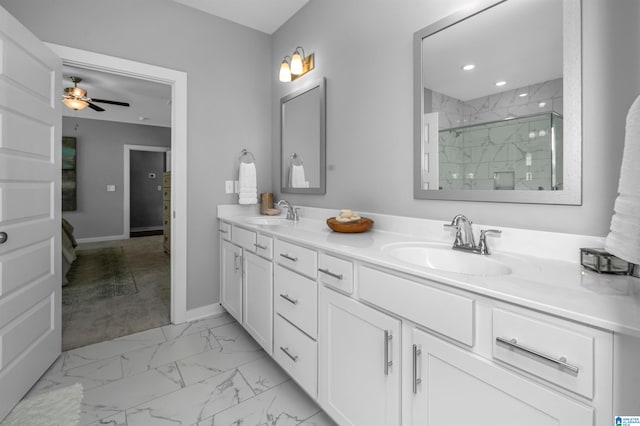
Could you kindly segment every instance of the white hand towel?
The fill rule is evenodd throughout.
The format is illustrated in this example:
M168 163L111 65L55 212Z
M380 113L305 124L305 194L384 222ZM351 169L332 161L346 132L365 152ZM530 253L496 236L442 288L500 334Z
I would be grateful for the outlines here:
M620 192L616 200L609 233L605 241L605 250L614 255L628 262L640 265L640 95L630 107L626 120L625 141L618 192Z
M257 191L256 168L254 163L248 163L240 162L238 183L239 189L239 204L257 204Z
M305 176L304 165L291 165L290 172L290 187L295 188L303 188L307 186Z

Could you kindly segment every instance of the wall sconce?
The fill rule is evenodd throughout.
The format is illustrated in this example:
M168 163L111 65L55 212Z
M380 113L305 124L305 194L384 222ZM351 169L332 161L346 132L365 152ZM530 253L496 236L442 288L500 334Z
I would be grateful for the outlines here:
M279 79L282 82L289 82L301 77L308 72L314 69L314 54L311 54L305 57L304 51L302 47L298 46L290 57L286 55L280 66Z

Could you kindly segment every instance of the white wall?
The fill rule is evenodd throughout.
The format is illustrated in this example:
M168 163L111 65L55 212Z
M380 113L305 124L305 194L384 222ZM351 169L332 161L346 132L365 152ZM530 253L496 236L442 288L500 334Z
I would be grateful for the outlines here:
M562 206L417 200L412 196L413 96L412 33L447 15L468 0L434 0L418 2L412 0L374 1L311 0L305 7L274 34L272 47L273 91L272 107L273 157L274 164L273 187L278 188L279 98L324 74L327 80L327 192L324 196L283 194L296 204L340 209L344 208L449 221L456 213L464 213L477 223L601 236L607 233L616 193L623 145L625 115L634 98L640 93L640 58L639 39L640 2L636 0L583 0L583 115L584 119L583 156L583 206ZM315 70L291 84L278 82L275 71L285 55L290 55L297 45L315 54Z
M114 56L186 72L188 76L188 168L187 255L188 261L187 310L217 302L219 293L218 248L215 206L236 201L238 197L224 194L224 180L236 178L238 158L243 147L249 149L256 157L259 186L258 192L270 190L271 168L271 126L270 117L271 77L277 72L271 67L270 36L169 1L147 0L60 0L52 1L30 0L0 0L0 4L44 41Z

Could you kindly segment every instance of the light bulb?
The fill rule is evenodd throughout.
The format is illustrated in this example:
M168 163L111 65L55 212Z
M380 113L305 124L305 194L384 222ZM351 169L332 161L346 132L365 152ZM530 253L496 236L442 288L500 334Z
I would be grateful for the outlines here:
M293 54L291 58L290 72L294 75L298 75L302 74L303 69L302 58L297 48L295 52Z
M289 64L285 58L281 64L280 69L279 76L279 80L282 82L290 82L291 80L291 71L289 65Z
M79 99L71 98L65 98L64 100L63 98L63 103L68 107L75 110L81 110L85 108L89 105L88 102Z

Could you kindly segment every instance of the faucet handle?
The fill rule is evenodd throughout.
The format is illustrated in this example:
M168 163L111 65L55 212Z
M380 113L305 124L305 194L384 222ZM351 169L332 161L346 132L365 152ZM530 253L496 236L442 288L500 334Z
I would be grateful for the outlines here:
M488 246L486 242L486 235L489 234L495 234L499 235L503 232L501 230L491 229L485 229L480 231L480 239L478 245L478 247L480 254L485 255L491 254L490 253Z
M446 228L450 228L455 229L456 232L453 247L458 247L463 245L462 234L461 228L459 225L455 224L444 224L443 227Z

